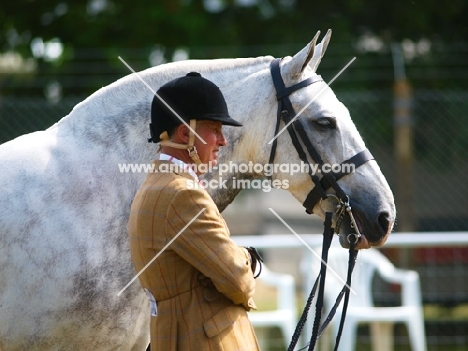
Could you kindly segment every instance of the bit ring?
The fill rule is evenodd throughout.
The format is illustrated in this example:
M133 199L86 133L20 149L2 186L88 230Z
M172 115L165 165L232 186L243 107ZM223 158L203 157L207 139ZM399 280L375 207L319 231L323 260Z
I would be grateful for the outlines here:
M351 238L355 238L354 239L353 243L356 244L358 243L361 237L361 234L351 233L347 235L347 239L350 244L352 243L351 240Z

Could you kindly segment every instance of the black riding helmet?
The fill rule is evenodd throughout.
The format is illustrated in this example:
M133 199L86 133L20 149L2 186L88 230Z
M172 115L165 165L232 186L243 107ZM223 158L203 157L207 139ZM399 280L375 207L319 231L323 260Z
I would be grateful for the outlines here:
M184 76L170 81L159 88L157 94L165 101L163 102L155 95L152 102L151 109L151 120L150 129L151 137L148 142L160 143L160 134L165 131L169 132L183 122L163 103L166 102L187 124L191 119L200 120L209 120L222 122L223 125L242 126L242 124L231 118L229 115L226 103L222 93L218 87L212 82L202 77L200 73L195 72L191 72Z

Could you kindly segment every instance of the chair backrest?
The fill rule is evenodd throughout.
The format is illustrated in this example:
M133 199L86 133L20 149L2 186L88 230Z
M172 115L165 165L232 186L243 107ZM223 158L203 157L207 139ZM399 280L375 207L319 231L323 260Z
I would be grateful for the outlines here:
M275 287L277 292L276 308L272 310L262 311L253 311L249 312L249 317L254 327L265 327L272 326L281 328L286 345L293 334L297 322L297 318L295 288L295 283L293 275L279 273L270 271L264 264L262 273L258 279L260 281L264 284L270 286Z
M274 272L269 270L264 264L263 266L262 273L258 279L263 283L269 286L274 286L277 290L277 310L287 310L291 311L295 317L296 308L295 285L294 277L292 275Z
M351 285L352 291L350 295L350 305L355 306L372 307L374 304L372 294L372 281L375 273L384 270L393 270L394 266L387 258L376 249L367 249L359 252L355 267L352 276L352 281ZM338 294L340 292L346 281L348 266L348 250L337 247L332 247L329 252L328 259L328 268L327 272L325 294L326 306L333 305ZM318 274L321 262L319 258L313 259L313 270ZM320 255L320 249L315 251Z

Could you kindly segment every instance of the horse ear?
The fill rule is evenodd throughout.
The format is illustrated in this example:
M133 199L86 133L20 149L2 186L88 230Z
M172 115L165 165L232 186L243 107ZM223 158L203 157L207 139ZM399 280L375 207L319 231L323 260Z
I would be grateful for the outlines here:
M319 44L315 46L315 48L313 52L313 57L309 60L308 64L315 73L320 63L322 58L324 55L331 37L332 31L330 28L322 40Z
M315 50L316 44L316 42L320 34L320 31L317 31L317 32L313 39L312 40L305 49L307 49L307 55L305 59L302 64L300 72L303 72L305 68L309 63L312 58L313 58Z
M310 43L298 53L292 57L291 61L287 64L288 68L287 69L289 73L292 77L298 77L304 70L308 65L312 68L314 72L315 72L325 52L329 42L331 35L331 30L328 30L326 34L321 43L316 44L318 38L320 34L320 31L318 31Z
M285 64L284 68L284 72L292 78L297 79L303 71L309 62L313 57L317 39L320 34L319 30L310 43L300 51L294 55L290 61Z

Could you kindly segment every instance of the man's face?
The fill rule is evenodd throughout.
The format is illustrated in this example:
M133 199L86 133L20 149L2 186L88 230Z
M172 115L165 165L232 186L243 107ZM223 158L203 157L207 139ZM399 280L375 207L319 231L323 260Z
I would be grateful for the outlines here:
M218 153L221 146L226 146L227 142L223 134L222 129L222 122L204 120L200 121L197 121L196 127L196 131L200 136L206 143L205 145L199 138L195 137L195 145L200 159L202 163L212 166L216 166L218 158Z

